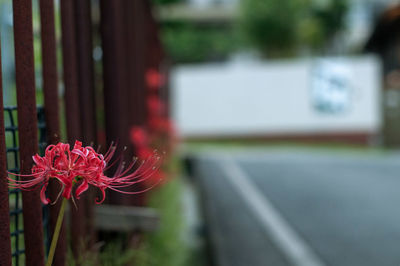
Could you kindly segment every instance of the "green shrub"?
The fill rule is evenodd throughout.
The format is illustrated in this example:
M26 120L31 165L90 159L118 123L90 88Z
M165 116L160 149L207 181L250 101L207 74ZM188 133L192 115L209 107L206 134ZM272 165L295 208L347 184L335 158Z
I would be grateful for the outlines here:
M343 29L345 16L348 8L347 0L293 0L287 1L265 0L242 0L241 3L239 23L241 31L247 42L269 57L285 56L292 55L297 51L299 47L308 47L312 50L318 50L325 47L332 39L336 33Z
M238 41L234 31L231 27L227 27L216 25L199 26L189 22L175 22L173 23L165 23L162 28L162 39L169 56L171 57L174 62L187 63L209 61L218 61L226 59L238 46Z
M150 202L150 206L154 207L159 212L161 221L159 230L153 233L146 234L140 249L136 251L136 266L185 266L190 252L185 246L182 233L184 226L181 205L182 183L181 179L175 178L153 192Z

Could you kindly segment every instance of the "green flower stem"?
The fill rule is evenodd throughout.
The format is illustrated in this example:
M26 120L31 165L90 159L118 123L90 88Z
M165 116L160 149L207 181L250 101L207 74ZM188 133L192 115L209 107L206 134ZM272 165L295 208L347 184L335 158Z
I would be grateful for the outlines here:
M48 258L46 264L46 266L51 266L53 261L54 255L58 240L65 211L66 204L68 200L65 198L63 198L62 202L58 216L55 229L54 232L50 248Z

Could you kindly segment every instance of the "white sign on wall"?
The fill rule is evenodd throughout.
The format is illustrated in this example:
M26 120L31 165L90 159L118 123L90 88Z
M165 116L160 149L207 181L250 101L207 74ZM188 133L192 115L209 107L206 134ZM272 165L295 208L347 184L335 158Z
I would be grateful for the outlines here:
M352 98L352 89L351 78L352 76L351 69L348 63L342 61L324 60L317 60L314 65L312 71L312 78L311 91L312 103L315 109L321 113L334 114L342 113L347 111L351 108Z
M173 115L178 129L183 137L264 135L299 134L362 132L373 134L379 132L381 125L380 98L381 100L381 69L379 60L370 56L343 59L305 60L288 60L268 62L244 62L232 64L207 64L175 67L172 74L173 104Z

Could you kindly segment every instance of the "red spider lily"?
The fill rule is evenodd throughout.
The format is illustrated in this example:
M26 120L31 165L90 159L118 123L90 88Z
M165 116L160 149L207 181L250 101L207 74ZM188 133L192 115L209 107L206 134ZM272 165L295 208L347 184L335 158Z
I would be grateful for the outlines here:
M141 127L132 127L130 131L130 138L135 147L135 150L138 157L142 159L145 158L149 157L152 153L152 149L150 147L150 139L146 131Z
M160 169L151 176L152 177L144 181L145 186L151 186L155 181L156 183L158 179L159 180L161 181L161 185L168 180L168 177L164 170L160 168Z
M165 82L165 78L163 74L161 74L158 70L154 69L148 69L146 73L146 82L148 87L152 90L156 90L163 86Z
M130 138L135 147L135 151L138 157L141 158L146 158L152 153L152 149L150 147L151 142L151 138L148 134L146 130L144 128L135 126L131 128L130 133ZM146 185L150 185L151 184L156 180L164 180L166 179L166 175L160 167L150 178L144 181Z
M133 143L137 146L147 146L149 143L149 138L146 132L142 127L135 126L131 128L130 133L130 138Z
M168 118L157 116L159 117L152 117L148 119L148 123L149 127L150 128L155 131L160 132L174 134L175 128L174 130L173 123Z
M91 146L83 147L81 142L77 141L71 151L69 144L58 143L57 145L51 145L46 148L45 155L42 157L37 154L32 157L35 164L32 169L32 175L8 174L23 178L32 177L28 180L20 180L9 178L10 186L24 190L34 189L37 185L42 184L41 194L41 199L44 204L49 204L49 199L44 195L50 178L55 178L61 183L63 187L61 192L63 197L70 200L72 193L72 189L75 184L78 184L75 194L78 199L80 195L88 189L90 185L99 188L102 194L102 199L95 202L99 204L105 200L105 190L109 189L127 194L136 194L144 192L153 187L154 185L141 191L125 191L120 189L129 187L140 182L147 181L158 168L162 159L158 154L153 152L149 157L138 165L136 159L127 165L122 161L121 156L113 162L110 162L115 153L116 146L112 144L105 155L96 152ZM116 163L118 164L117 170L112 177L108 177L103 173Z
M165 105L158 96L149 96L147 100L147 105L149 112L151 116L158 116L163 114L165 110Z

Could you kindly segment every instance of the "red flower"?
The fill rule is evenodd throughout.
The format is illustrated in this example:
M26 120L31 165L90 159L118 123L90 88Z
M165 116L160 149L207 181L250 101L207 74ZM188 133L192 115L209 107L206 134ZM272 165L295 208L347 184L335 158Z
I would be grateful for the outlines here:
M41 199L44 204L49 204L49 199L44 195L50 178L55 178L63 185L62 192L62 196L68 199L71 198L72 189L75 184L79 184L75 193L77 198L88 189L89 185L98 187L102 193L102 200L95 203L100 203L104 201L106 188L127 194L135 194L145 192L153 186L141 191L122 191L121 188L125 188L146 180L156 171L160 164L161 157L153 152L149 158L136 167L137 160L133 160L128 166L120 159L110 163L115 151L116 147L112 144L105 155L99 154L91 146L83 147L81 142L76 141L74 147L71 151L69 144L58 143L57 145L51 145L46 148L45 155L42 157L37 154L32 157L35 164L32 169L32 175L8 174L20 177L32 177L28 180L20 180L9 178L10 186L24 190L34 189L35 186L42 184L41 194ZM112 177L107 177L103 172L116 163L118 163L117 169Z
M135 149L137 156L141 159L149 157L153 152L153 151L150 147L150 140L148 135L146 131L141 127L132 127L130 131L130 138L135 147Z
M149 143L149 139L146 132L142 127L135 126L131 128L130 133L130 138L133 143L137 146L147 146Z
M152 90L156 90L163 86L165 82L165 78L163 74L159 73L159 71L155 69L148 69L146 73L146 82L148 87Z
M149 112L151 116L158 116L162 115L165 111L165 106L164 104L158 96L149 96L147 100L147 105Z

